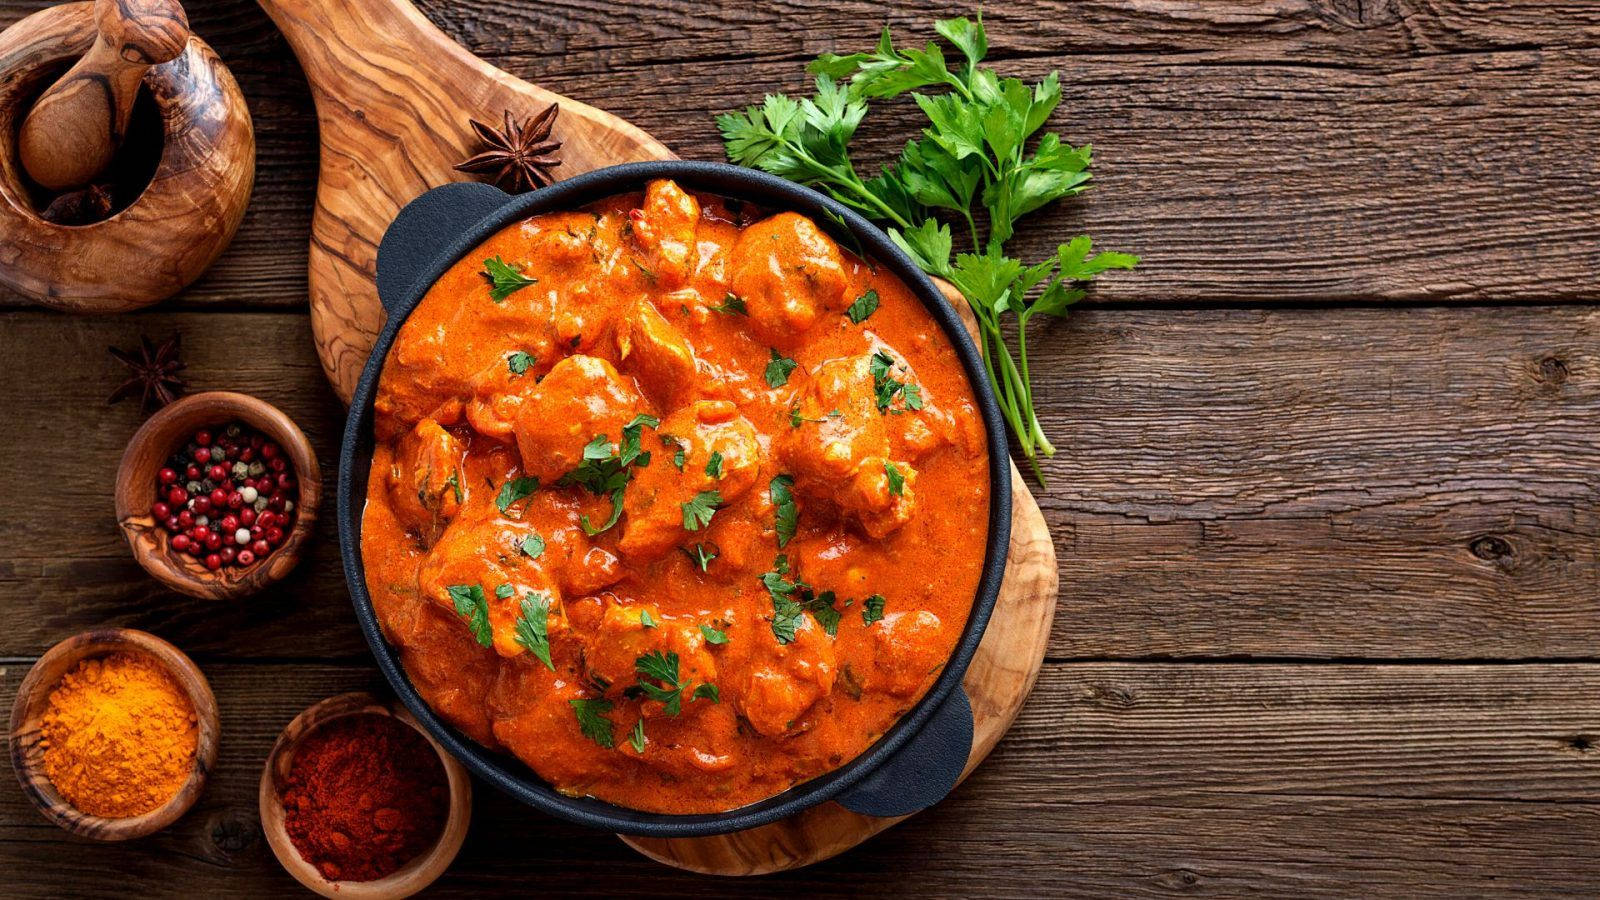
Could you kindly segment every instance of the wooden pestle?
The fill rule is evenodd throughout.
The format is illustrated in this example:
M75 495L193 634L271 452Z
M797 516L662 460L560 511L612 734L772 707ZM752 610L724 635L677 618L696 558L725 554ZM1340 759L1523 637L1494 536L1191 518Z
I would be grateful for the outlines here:
M126 134L135 98L147 68L174 59L184 48L189 36L187 17L178 0L95 0L95 21L98 33L95 43L63 77L43 93L26 116L19 134L19 154L24 168L37 183L49 189L63 190L84 186L107 167Z

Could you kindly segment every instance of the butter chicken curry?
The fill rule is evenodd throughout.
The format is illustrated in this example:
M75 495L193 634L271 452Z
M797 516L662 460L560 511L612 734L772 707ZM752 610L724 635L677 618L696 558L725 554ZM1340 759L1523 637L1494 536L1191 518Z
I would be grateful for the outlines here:
M982 421L959 361L935 320L897 278L844 250L807 218L786 212L748 222L737 204L656 180L643 193L616 197L583 210L539 215L505 228L446 272L403 325L385 363L376 400L376 444L361 535L366 577L380 623L420 693L439 714L481 743L513 753L560 791L656 813L719 812L760 800L851 761L915 704L936 678L963 630L979 581L987 533L988 470Z

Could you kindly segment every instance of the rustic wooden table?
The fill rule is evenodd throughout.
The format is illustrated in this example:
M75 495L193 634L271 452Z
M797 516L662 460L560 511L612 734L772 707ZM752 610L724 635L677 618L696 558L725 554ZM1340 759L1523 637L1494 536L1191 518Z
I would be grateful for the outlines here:
M1146 261L1034 343L1043 416L1060 449L1040 497L1057 539L1063 591L1047 662L1032 701L992 759L947 802L840 858L791 875L720 883L661 868L605 836L562 825L481 789L476 824L441 894L503 888L558 894L865 892L925 894L1600 891L1600 154L1600 9L1577 1L1406 0L1175 3L1013 1L985 11L997 59L1025 76L1060 67L1067 92L1058 127L1098 148L1097 189L1030 224L1029 256L1078 229ZM71 632L106 623L149 629L191 652L213 681L224 720L220 764L198 808L163 834L124 846L88 845L45 823L8 779L0 788L0 894L266 894L292 889L256 828L255 781L273 736L299 709L331 693L379 685L347 601L330 520L295 577L243 604L206 604L164 591L132 564L111 516L111 474L139 411L104 403L121 372L104 348L181 331L193 386L251 391L289 411L331 460L343 415L312 353L304 277L318 133L307 88L285 44L250 0L191 0L192 25L230 63L252 106L261 151L255 198L234 246L196 287L151 311L114 318L66 318L1 297L0 584L0 703L6 708L32 658ZM531 4L515 0L430 0L425 12L474 51L517 74L626 116L688 157L721 158L710 115L803 84L802 64L820 50L868 44L885 16L879 3ZM873 149L888 155L913 118L885 110ZM896 10L890 21L923 35L942 7ZM0 25L47 4L0 0Z

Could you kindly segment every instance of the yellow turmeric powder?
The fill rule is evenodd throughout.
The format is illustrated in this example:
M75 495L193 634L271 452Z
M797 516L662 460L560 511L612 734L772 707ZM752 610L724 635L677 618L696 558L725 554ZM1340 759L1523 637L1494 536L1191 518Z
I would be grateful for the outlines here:
M65 675L53 690L42 723L45 772L63 798L84 813L109 818L124 818L151 812L176 794L191 775L198 737L195 711L187 694L155 660L143 653L118 653L84 661Z

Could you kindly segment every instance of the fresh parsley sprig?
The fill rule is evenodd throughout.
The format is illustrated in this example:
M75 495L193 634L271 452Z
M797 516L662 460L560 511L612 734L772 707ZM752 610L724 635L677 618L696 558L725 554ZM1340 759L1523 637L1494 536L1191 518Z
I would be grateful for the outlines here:
M1059 104L1063 93L1055 71L1032 87L980 65L989 50L981 15L975 22L964 17L937 21L933 28L959 55L952 65L937 42L919 49L895 47L887 26L874 50L849 54L822 54L808 69L816 78L816 94L805 99L769 94L761 105L716 117L730 160L818 188L866 217L887 223L890 237L927 272L949 280L964 295L977 321L987 372L1019 448L1042 482L1037 456L1055 453L1036 415L1027 352L1026 325L1037 314L1060 316L1083 295L1083 286L1105 270L1133 268L1139 257L1121 253L1091 253L1091 240L1083 235L1061 245L1054 256L1030 267L1003 253L1019 219L1052 202L1088 189L1091 147L1074 147L1052 132L1032 140ZM868 101L894 98L909 93L929 122L920 139L909 141L898 159L872 178L862 178L850 157L849 145L868 110ZM965 227L972 251L956 253L950 221ZM1007 312L1017 319L1015 351L1007 340L1001 322Z

